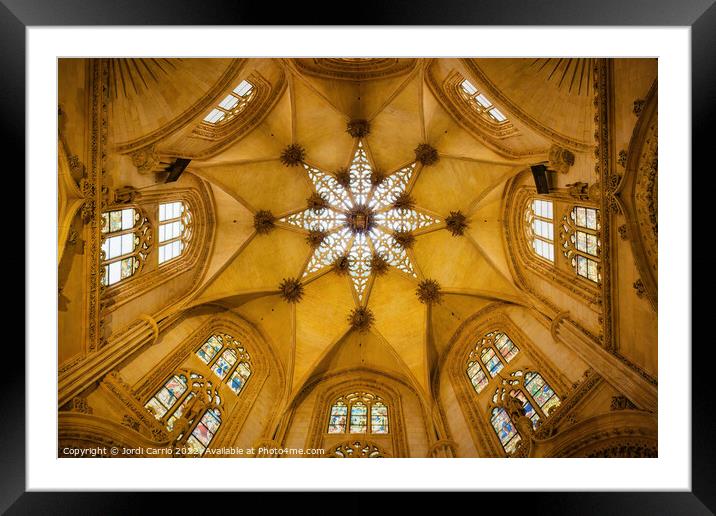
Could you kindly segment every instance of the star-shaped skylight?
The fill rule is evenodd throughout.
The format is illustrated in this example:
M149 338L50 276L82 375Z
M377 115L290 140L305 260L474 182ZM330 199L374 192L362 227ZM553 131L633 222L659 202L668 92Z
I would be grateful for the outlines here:
M395 240L394 232L412 232L439 223L438 219L409 207L394 208L394 201L405 192L416 167L415 162L396 171L381 180L376 177L362 142L360 141L348 170L350 179L344 187L335 176L308 165L303 165L318 195L326 202L326 206L318 209L310 208L283 218L283 222L308 230L325 232L326 236L312 256L304 272L304 277L332 266L342 257L348 257L348 270L359 301L363 300L371 273L371 265L374 255L378 256L390 265L409 275L417 277L406 249Z

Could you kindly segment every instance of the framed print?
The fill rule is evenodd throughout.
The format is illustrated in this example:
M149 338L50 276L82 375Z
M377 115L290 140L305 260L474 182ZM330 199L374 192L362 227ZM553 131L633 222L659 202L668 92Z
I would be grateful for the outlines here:
M6 118L17 122L7 141L20 146L17 125L26 120L28 222L26 375L9 376L4 403L17 425L6 425L8 474L2 508L10 512L126 513L137 491L359 491L479 491L495 500L513 490L541 513L707 513L714 510L713 432L703 350L691 344L691 159L699 163L713 101L715 8L708 2L655 6L570 4L445 5L435 17L418 8L362 11L345 23L298 15L286 26L295 8L261 17L255 4L198 10L191 2L113 5L4 2L5 80Z

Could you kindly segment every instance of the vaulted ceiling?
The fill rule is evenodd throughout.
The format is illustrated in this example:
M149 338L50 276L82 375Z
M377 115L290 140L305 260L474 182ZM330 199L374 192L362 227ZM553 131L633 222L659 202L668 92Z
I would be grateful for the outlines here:
M406 377L419 389L430 390L429 375L443 349L461 322L491 302L524 303L511 277L502 231L502 193L506 181L521 171L537 156L545 156L556 137L578 151L591 136L591 96L562 86L555 76L588 89L590 78L579 76L580 64L534 63L530 60L379 60L362 62L266 59L246 61L233 80L256 70L269 81L286 81L277 98L254 128L224 143L220 151L192 161L187 171L210 183L217 208L216 241L205 280L191 305L214 304L234 310L255 324L276 348L287 370L294 392L314 375L358 365L373 366ZM305 209L314 187L304 166L285 166L279 158L287 145L295 143L305 148L305 163L329 174L350 165L358 142L345 129L352 119L368 119L371 131L362 140L372 166L388 174L416 161L415 147L425 142L437 149L440 158L434 165L417 165L407 188L418 210L433 214L441 223L418 233L409 254L416 273L414 277L395 268L370 280L364 299L357 301L350 278L328 269L302 278L314 250L306 243L305 231L279 224L267 234L256 234L253 215L259 210L269 210L278 217ZM518 130L511 138L496 139L474 132L449 109L436 89L455 69L487 91ZM113 136L116 142L132 141L163 123L172 123L170 116L151 121L152 109L187 114L196 101L181 88L175 94L145 96L132 88L123 99L133 112L144 113L135 124L119 123ZM211 95L211 83L226 74L229 60L180 60L170 65L160 60L142 74L148 82L157 74L187 79L184 83L203 95ZM415 292L419 281L435 279L443 290L442 302L431 306L421 303ZM351 329L347 315L361 303L372 311L375 322L365 334ZM285 278L304 279L304 294L299 303L288 303L280 296L279 285ZM453 236L443 223L451 210L466 214L468 227L462 236ZM541 98L533 96L535 80L548 90ZM181 150L183 140L174 137L172 148ZM116 83L121 87L122 69L118 69ZM556 136L544 133L545 126L556 132Z

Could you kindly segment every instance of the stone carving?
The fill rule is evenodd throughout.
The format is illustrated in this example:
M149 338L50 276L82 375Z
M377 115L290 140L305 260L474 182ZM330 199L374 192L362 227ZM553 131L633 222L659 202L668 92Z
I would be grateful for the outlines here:
M134 203L140 195L139 191L135 188L131 186L124 186L118 188L114 190L113 200L113 204L127 204Z
M646 102L644 99L638 99L634 101L633 106L633 113L638 117L640 116L642 112Z
M438 282L433 279L426 279L420 282L416 290L416 294L421 303L425 304L436 303L440 303L442 297L441 288Z
M553 144L549 151L549 158L548 169L564 174L568 172L570 167L574 165L575 156L572 152L562 147Z
M362 119L355 119L348 122L347 127L347 131L352 137L357 138L362 138L368 135L370 131L370 124L368 120Z
M628 228L626 224L622 224L617 228L618 230L619 235L622 240L629 240L629 233Z
M282 152L280 157L281 163L288 167L299 166L304 160L306 153L305 148L298 144L289 144Z
M589 187L588 183L582 182L576 182L565 185L568 187L569 195L575 199L580 200L589 200Z
M626 166L627 158L628 156L626 151L624 150L620 150L617 158L617 162L621 167L625 167Z
M459 210L455 211L450 211L449 216L445 220L447 229L450 231L453 236L459 236L463 235L468 226L467 217Z
M350 458L380 458L389 456L382 450L376 445L368 442L360 441L349 441L340 444L331 449L331 450L327 457Z
M436 163L439 159L439 155L437 149L426 143L421 143L414 149L416 160L417 161L426 166L432 165Z
M122 425L127 427L135 431L139 431L140 429L140 423L135 419L130 416L125 414L123 417L122 421Z
M88 404L86 398L82 397L74 397L68 405L68 410L72 412L77 412L87 414L93 414L93 410Z
M141 174L147 174L153 171L155 171L160 164L160 156L156 151L154 145L149 145L133 152L130 155L133 164Z
M281 298L288 303L297 303L302 299L304 291L304 287L297 278L284 278L279 286L279 293Z
M263 235L267 234L274 228L275 224L275 218L271 211L267 210L260 210L255 213L254 218L254 227L256 230L257 234L261 234Z
M635 289L636 293L639 298L643 298L646 293L646 289L644 284L642 280L641 279L637 279L633 284L633 288Z
M359 307L353 309L348 316L347 320L353 329L361 333L366 333L370 328L374 321L374 317L373 313L370 309L363 307Z
M636 405L632 403L629 399L622 395L612 397L610 406L610 410L614 411L621 410L625 410L629 409L630 410L637 409Z

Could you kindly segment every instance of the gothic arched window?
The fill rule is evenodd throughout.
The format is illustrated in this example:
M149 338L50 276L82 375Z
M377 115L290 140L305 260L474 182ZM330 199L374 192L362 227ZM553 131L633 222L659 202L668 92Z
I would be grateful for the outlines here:
M507 392L511 397L520 401L527 417L532 421L533 428L537 428L540 421L549 417L552 408L557 407L561 403L560 399L540 374L532 371L523 374L522 370L516 370L506 378L501 379L502 386L497 388L493 397L493 403L505 403Z
M366 392L355 392L336 399L330 409L327 433L332 434L341 434L347 431L351 434L387 434L389 430L388 407L380 397Z
M524 387L528 394L536 403L545 416L549 416L550 410L560 404L560 400L553 390L540 374L535 372L526 372L524 379Z
M237 87L232 90L203 120L204 123L212 125L220 125L229 121L242 112L254 96L255 89L253 84L246 80L242 80Z
M502 407L496 407L492 409L490 422L503 447L507 453L512 453L516 448L517 444L521 439L507 411Z
M534 252L540 257L554 263L554 221L553 205L552 201L541 199L533 199L526 212L525 217L527 237L531 244Z
M196 354L222 382L226 383L233 392L238 395L245 385L251 374L250 356L243 346L231 336L227 334L215 334L208 338L197 351Z
M158 213L159 228L158 229L158 262L160 265L169 261L181 255L185 249L191 236L191 213L187 206L181 201L159 204Z
M106 211L102 213L102 226L101 230L102 238L102 285L111 286L134 275L143 265L150 248L151 233L149 222L137 208L130 207Z
M476 392L479 393L486 387L490 379L496 376L518 353L519 349L507 335L503 332L494 331L486 334L483 338L476 346L469 356L466 369L467 375Z
M170 431L182 432L176 438L175 445L186 447L190 455L202 455L213 439L221 424L221 399L218 392L218 388L200 374L188 371L179 371L171 376L163 385L145 404L145 408Z
M599 237L599 210L583 206L574 206L568 215L563 216L561 237L563 254L567 258L578 275L596 283L600 281L599 259L601 243Z
M475 111L483 117L493 123L501 124L507 122L507 118L498 108L494 106L492 102L470 82L465 79L460 84L459 92L464 99L470 106Z

